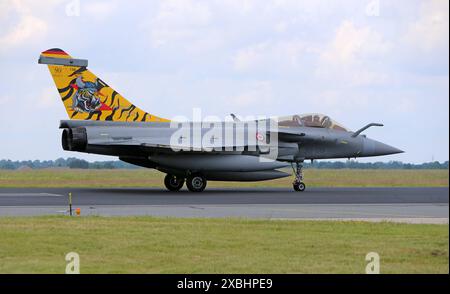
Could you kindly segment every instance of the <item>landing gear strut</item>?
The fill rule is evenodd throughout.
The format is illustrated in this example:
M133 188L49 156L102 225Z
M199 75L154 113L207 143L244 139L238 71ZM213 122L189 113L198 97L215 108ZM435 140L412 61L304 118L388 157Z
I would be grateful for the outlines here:
M295 179L293 183L293 187L295 191L303 192L306 188L306 186L304 182L303 181L303 162L296 162L296 166L295 170L293 166L295 177Z
M165 176L164 183L166 187L169 191L179 191L183 186L185 180L181 177L177 177L173 175L169 174L168 174Z

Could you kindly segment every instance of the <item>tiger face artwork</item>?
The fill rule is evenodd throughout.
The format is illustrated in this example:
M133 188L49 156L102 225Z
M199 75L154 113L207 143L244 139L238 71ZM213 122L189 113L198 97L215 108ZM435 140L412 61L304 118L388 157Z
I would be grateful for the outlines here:
M98 111L102 106L102 104L99 95L101 95L99 91L101 88L98 82L98 78L95 82L84 82L81 75L76 79L76 83L72 86L77 90L75 94L72 99L72 107L75 111L80 112L90 113Z

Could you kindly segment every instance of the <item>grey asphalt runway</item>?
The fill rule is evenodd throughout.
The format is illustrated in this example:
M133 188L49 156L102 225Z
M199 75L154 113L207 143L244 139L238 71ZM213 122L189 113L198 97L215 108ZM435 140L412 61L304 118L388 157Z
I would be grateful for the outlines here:
M448 223L449 207L449 189L445 188L310 188L304 193L295 192L288 188L260 188L220 189L210 188L199 194L194 194L187 191L171 192L154 188L116 188L112 189L100 188L73 188L0 188L0 216L64 214L68 206L68 193L72 191L74 208L80 208L82 215L143 215L189 217L235 217L277 219L354 219L385 220L415 222Z

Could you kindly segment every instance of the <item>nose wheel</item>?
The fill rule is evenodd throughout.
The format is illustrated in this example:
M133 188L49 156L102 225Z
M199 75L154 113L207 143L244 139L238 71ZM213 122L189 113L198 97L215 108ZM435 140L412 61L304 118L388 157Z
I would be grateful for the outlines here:
M295 191L303 192L306 188L306 184L303 181L303 162L296 162L296 166L295 170L293 166L292 166L294 170L295 179L293 183L293 187Z
M293 185L294 190L299 192L303 192L306 188L306 187L305 183L301 182L297 184L295 182Z

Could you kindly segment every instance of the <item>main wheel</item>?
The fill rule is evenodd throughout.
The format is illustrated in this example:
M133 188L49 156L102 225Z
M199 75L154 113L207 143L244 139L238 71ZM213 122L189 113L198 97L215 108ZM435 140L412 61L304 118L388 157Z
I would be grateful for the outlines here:
M192 174L194 175L190 175L187 179L186 184L190 192L202 192L205 188L207 184L207 181L205 177L199 174Z
M295 191L303 192L306 188L306 187L305 183L301 182L297 184L293 184L293 187Z
M169 174L168 174L165 176L164 183L166 187L169 191L178 191L183 187L184 183L184 178L177 177L173 175Z

